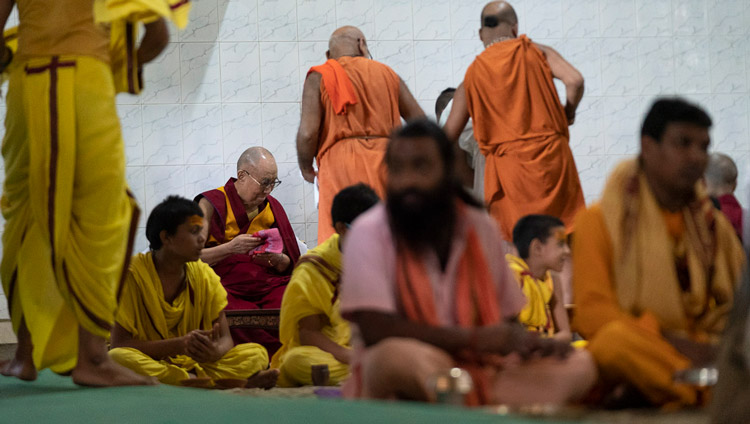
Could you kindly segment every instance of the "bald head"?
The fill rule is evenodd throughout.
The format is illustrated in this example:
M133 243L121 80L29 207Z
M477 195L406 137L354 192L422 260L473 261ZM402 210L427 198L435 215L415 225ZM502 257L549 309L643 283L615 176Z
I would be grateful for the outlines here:
M515 11L511 5L504 1L494 1L487 4L483 9L481 15L481 19L480 38L486 46L504 38L515 38L518 34L518 19Z
M245 169L248 167L255 169L260 168L265 168L271 165L275 168L276 164L275 159L271 153L271 152L264 148L259 146L247 148L240 156L237 163L237 170Z
M334 31L329 40L329 49L327 53L328 58L332 59L336 59L343 56L368 56L366 41L364 34L357 28L353 26L343 26Z
M719 196L732 193L736 187L738 174L737 168L734 162L728 155L721 153L712 153L709 157L708 164L705 173L705 177L706 185L710 195L718 197Z

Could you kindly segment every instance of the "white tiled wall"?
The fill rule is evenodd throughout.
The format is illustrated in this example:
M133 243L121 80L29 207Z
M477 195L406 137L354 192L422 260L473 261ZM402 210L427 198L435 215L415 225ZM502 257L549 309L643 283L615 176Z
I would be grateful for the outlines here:
M308 67L324 62L328 36L336 27L347 24L359 26L368 38L373 56L398 71L428 114L434 115L434 100L442 89L460 83L467 66L482 47L477 35L480 11L486 0L195 0L189 29L173 36L167 51L145 69L146 91L138 98L123 96L118 99L126 145L128 179L146 214L169 193L191 197L204 190L217 187L234 174L236 157L244 148L259 144L271 149L279 163L279 178L284 182L273 194L283 202L299 237L315 245L317 216L310 184L304 183L297 169L294 142L298 122L301 89ZM750 84L750 2L743 0L512 0L519 16L521 32L556 49L584 74L587 89L575 124L571 129L571 141L587 200L597 199L608 171L621 159L638 151L637 132L644 112L656 94L681 94L705 106L714 118L713 147L733 155L745 176L750 168L750 108L748 95ZM141 229L137 249L147 247ZM0 298L0 318L5 303Z

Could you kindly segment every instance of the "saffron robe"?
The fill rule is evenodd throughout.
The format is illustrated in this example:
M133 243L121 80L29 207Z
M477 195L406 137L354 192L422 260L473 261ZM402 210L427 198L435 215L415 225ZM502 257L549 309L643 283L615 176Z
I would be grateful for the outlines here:
M214 211L209 227L209 236L205 247L213 247L230 241L239 234L252 234L258 231L270 228L278 228L284 244L284 250L291 260L290 268L282 274L278 274L274 270L255 263L250 255L244 254L231 255L211 266L220 277L221 281L227 292L228 303L227 310L244 309L273 309L280 308L283 294L294 266L299 258L299 250L294 233L284 210L280 203L269 195L264 203L259 206L259 213L251 222L248 218L245 209L234 185L236 179L232 178L222 187L205 192L195 197L197 203L202 197L209 201L213 207ZM231 328L235 344L253 342L263 344L272 355L280 346L276 331L235 328Z
M206 264L200 261L185 263L185 274L186 286L171 303L165 300L163 287L153 261L153 252L137 255L131 260L130 268L124 283L116 321L137 340L146 341L166 340L184 336L193 330L210 330L227 304L226 293L216 273ZM194 373L197 377L217 379L245 379L268 366L268 356L266 350L258 344L249 343L235 346L218 361L210 363L198 363L187 355L179 355L159 360L154 359L134 348L115 348L110 351L110 356L119 363L141 374L157 377L162 383L178 385L181 380L189 378L188 372Z
M382 163L389 136L393 129L401 125L399 107L399 77L392 69L381 63L361 57L342 57L335 60L346 73L347 81L330 67L323 65L311 68L310 72L321 72L320 98L323 114L316 153L319 195L318 210L318 240L327 240L334 232L330 210L334 197L342 189L361 182L370 185L382 199L384 192L382 174ZM342 107L340 101L334 104L328 92L326 82L334 78L343 86L351 84L356 98L354 104L346 103L343 114L336 113ZM344 94L350 90L343 87L338 90Z
M696 388L673 382L674 372L691 367L690 360L675 349L662 335L662 331L673 332L698 342L715 342L724 327L744 260L741 246L728 221L713 207L700 184L696 186L696 200L680 212L670 213L660 208L636 160L630 160L621 164L610 177L600 203L581 213L577 219L573 248L573 278L576 307L573 329L589 340L589 348L605 380L628 382L636 387L654 404L694 405L697 401Z
M137 60L137 41L139 37L140 23L149 23L161 18L165 18L171 21L180 29L184 29L187 24L189 13L192 5L189 0L95 0L94 5L96 22L108 24L109 30L109 55L112 68L116 91L139 95L143 87L142 66Z
M323 314L328 318L329 323L322 328L321 332L337 345L350 347L350 328L348 322L342 318L340 311L339 286L342 256L339 244L340 238L337 233L301 257L293 273L282 302L281 311L280 336L282 346L272 358L271 367L280 369L278 386L287 387L312 384L311 366L316 365L327 365L329 370L329 384L336 385L349 375L349 366L336 360L331 353L324 351L317 347L301 344L299 334L299 321L308 316Z
M531 213L552 215L560 218L571 233L575 214L584 204L583 194L573 156L568 144L569 135L566 117L555 88L551 71L544 54L523 34L517 39L499 42L485 49L468 68L464 80L468 110L473 121L474 137L486 159L484 178L484 198L491 214L497 221L506 240L511 241L513 225L522 217Z

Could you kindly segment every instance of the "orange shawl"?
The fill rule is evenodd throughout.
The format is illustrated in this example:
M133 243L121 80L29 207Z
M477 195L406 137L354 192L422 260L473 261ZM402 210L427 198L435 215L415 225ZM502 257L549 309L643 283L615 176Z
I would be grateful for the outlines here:
M496 324L502 320L495 289L486 259L475 230L469 227L467 237L467 242L459 263L456 277L455 296L457 321L460 326L466 328ZM400 244L398 248L397 265L397 290L402 309L410 320L434 326L440 326L435 306L432 285L429 279L422 260L413 252ZM459 364L470 372L474 381L475 389L469 396L467 403L471 405L487 404L490 398L489 381L479 365L473 363L459 362ZM465 205L459 204L458 222L462 221Z
M311 67L306 76L313 72L317 72L321 74L323 83L330 98L336 113L340 115L346 114L346 106L357 104L357 100L352 83L343 67L335 59L328 59L324 64Z

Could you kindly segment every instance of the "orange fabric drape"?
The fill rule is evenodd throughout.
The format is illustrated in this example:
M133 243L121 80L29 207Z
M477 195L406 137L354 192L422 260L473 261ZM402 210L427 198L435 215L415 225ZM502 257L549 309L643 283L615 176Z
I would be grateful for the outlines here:
M695 388L673 382L674 372L691 367L691 361L674 348L662 335L662 331L675 333L699 342L716 340L722 332L743 264L743 250L729 223L710 203L701 184L696 184L696 200L678 212L667 212L659 206L636 159L621 164L610 176L600 202L579 214L573 245L573 280L576 308L572 328L589 340L588 348L596 361L603 378L614 381L628 381L636 387L654 404L695 405L698 399Z
M337 115L346 114L346 106L357 104L357 99L352 84L343 67L335 59L329 59L322 65L311 67L307 74L314 72L322 74L322 81L330 98L334 110Z
M391 68L378 62L361 57L341 57L334 61L346 74L337 76L337 82L346 77L354 91L355 103L346 105L346 114L336 113L336 99L341 97L331 93L326 82L326 71L320 72L323 77L320 89L323 112L316 155L319 189L318 240L325 240L334 233L330 215L333 197L342 189L360 182L368 184L382 197L384 193L382 182L381 166L390 133L401 124L399 106L399 77ZM317 66L310 70L318 73Z
M459 263L456 278L455 297L458 325L469 328L499 323L501 319L500 309L488 265L475 230L469 228L467 236L467 243ZM398 296L405 314L410 320L434 326L440 326L434 300L432 285L422 261L418 256L403 246L399 246L397 264L397 284ZM480 365L458 361L459 366L466 368L471 374L475 384L475 389L468 398L468 403L472 405L486 404L490 398L490 382Z
M570 233L576 211L585 205L577 170L568 142L569 137L566 117L555 88L551 71L543 53L525 35L517 39L495 43L477 57L467 71L464 80L468 109L473 122L474 136L482 152L486 156L485 181L485 199L491 214L499 224L506 240L512 240L512 228L522 216L532 213L542 213L560 217Z

